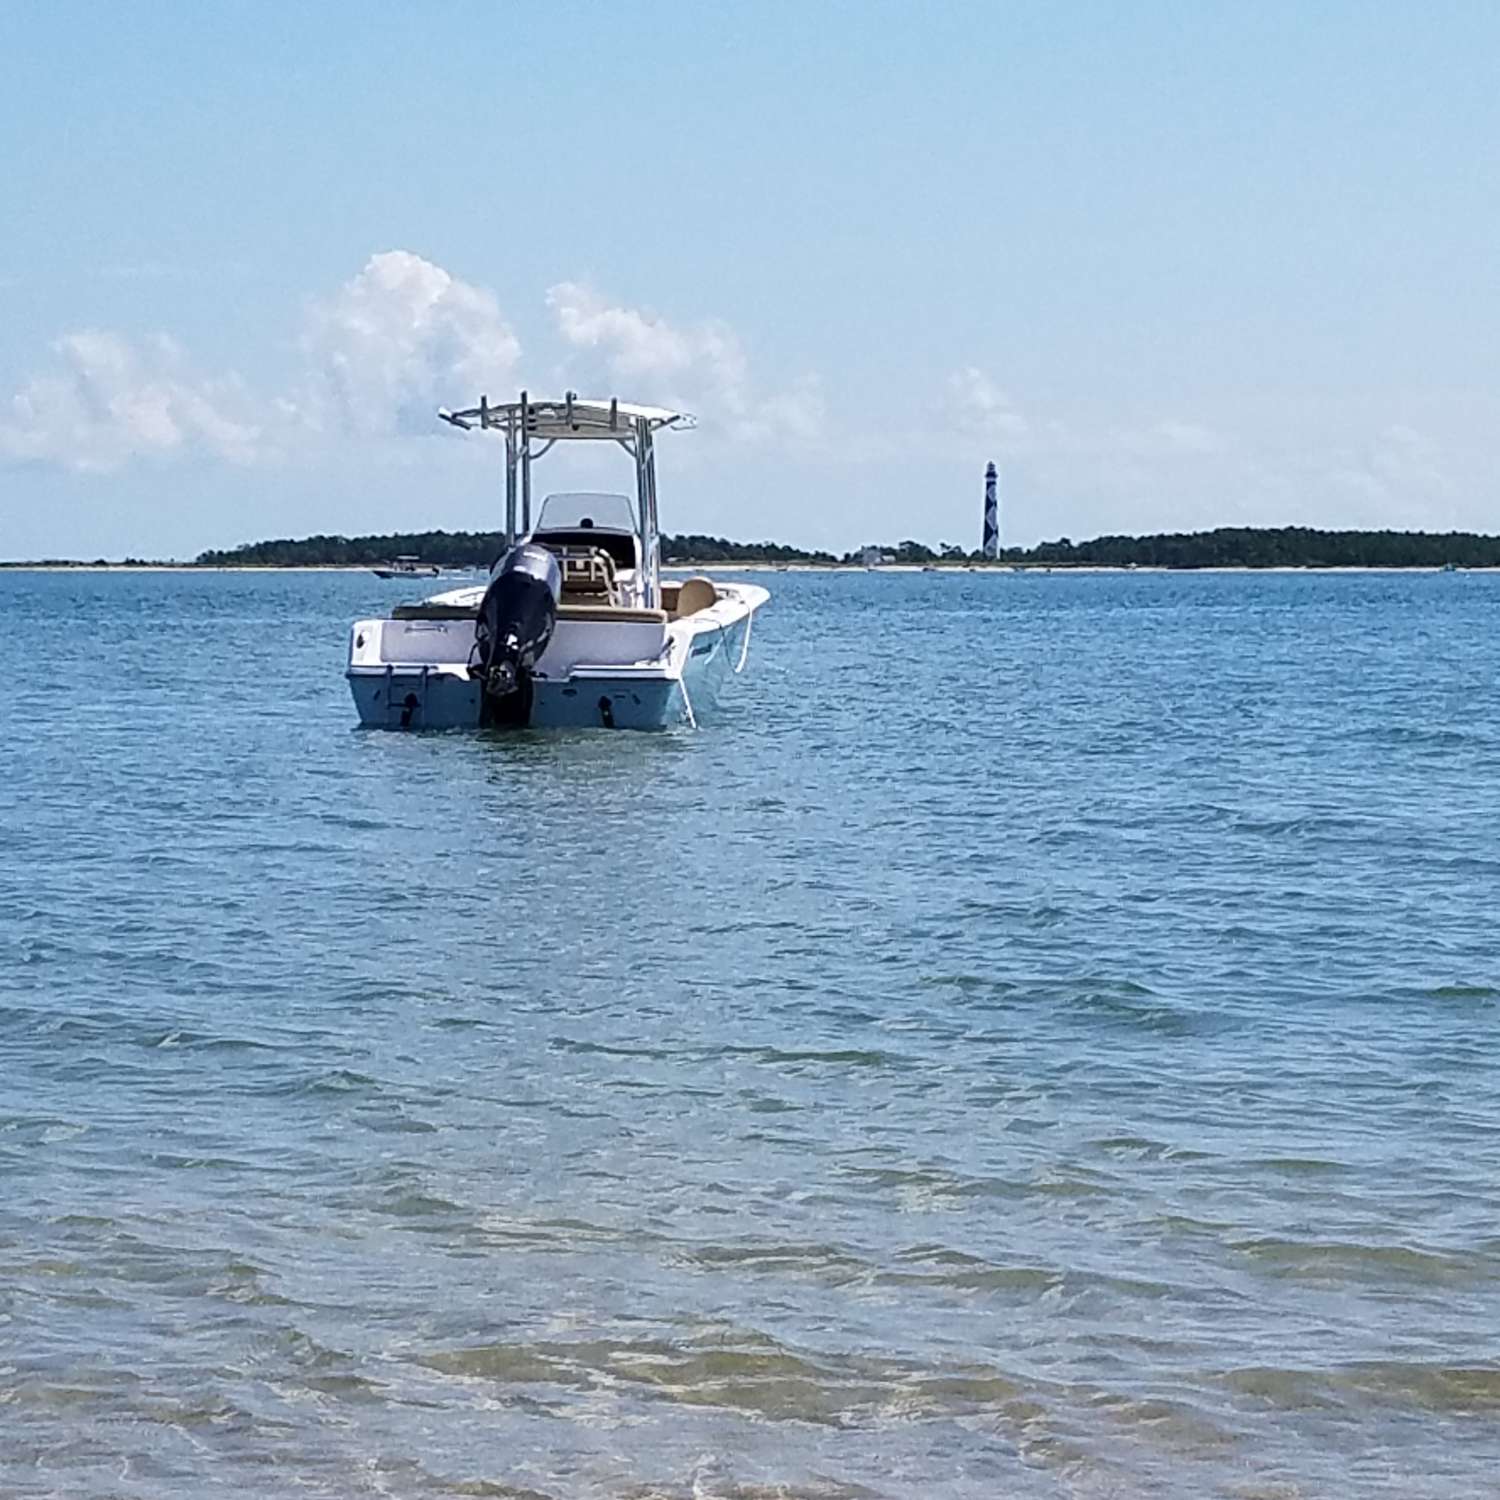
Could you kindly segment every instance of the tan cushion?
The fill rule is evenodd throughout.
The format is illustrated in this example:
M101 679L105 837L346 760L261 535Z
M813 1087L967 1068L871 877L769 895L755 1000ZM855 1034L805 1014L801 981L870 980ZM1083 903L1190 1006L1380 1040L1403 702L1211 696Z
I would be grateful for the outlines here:
M618 607L601 604L577 603L564 603L557 608L557 620L562 621L611 621L645 623L666 623L668 616L665 610ZM452 620L477 618L478 608L447 605L415 604L395 606L391 618L399 620Z
M597 622L604 621L666 624L667 614L664 610L567 603L560 606L557 611L558 622L581 621Z
M711 580L705 577L691 577L680 585L676 602L676 616L679 618L693 614L710 607L718 601L718 592Z
M418 604L399 604L393 608L391 617L396 620L453 620L478 618L478 606L464 606L422 603Z

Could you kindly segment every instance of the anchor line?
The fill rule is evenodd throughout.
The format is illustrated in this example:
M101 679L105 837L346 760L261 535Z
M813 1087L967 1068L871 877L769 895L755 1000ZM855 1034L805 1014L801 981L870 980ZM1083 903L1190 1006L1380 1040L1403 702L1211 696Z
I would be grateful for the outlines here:
M745 631L739 660L734 669L736 675L742 674L747 661L754 615L754 611L752 608L747 614L745 624Z
M738 662L733 668L734 675L740 675L743 671L747 661L754 615L753 609L747 613L745 621L745 633ZM728 644L728 628L720 622L717 626L726 645Z

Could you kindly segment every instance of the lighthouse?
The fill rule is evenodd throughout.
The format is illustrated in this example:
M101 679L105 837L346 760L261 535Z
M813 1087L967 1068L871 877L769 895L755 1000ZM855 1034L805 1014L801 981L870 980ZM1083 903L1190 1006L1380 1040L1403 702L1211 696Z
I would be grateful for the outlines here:
M997 560L999 556L1000 540L998 491L998 471L995 463L991 461L986 465L985 480L982 553L986 560Z

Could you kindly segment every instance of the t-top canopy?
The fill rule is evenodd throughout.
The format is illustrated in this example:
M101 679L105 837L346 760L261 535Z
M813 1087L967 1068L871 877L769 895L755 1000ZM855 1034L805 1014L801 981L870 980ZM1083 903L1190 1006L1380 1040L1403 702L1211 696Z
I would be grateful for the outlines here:
M652 431L667 427L685 430L697 425L693 416L663 408L618 401L584 399L570 392L562 400L531 400L523 393L522 400L491 405L482 396L479 406L455 412L441 407L437 414L440 419L462 429L493 428L520 434L524 420L526 437L543 440L594 439L619 439L629 437L638 422L645 422Z

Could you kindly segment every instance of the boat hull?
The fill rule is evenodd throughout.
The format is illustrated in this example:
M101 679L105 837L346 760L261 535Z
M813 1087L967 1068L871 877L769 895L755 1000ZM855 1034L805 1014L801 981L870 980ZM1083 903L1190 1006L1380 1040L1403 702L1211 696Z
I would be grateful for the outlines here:
M574 652L560 650L553 674L546 674L549 658L544 655L532 684L531 712L524 727L536 729L606 728L657 731L704 720L713 713L725 684L745 663L753 614L765 595L749 601L727 620L695 622L677 632L660 661L613 666L565 663ZM447 635L460 645L472 635L472 627L427 625L442 660L361 664L353 657L347 676L362 728L410 730L472 730L481 727L482 696L479 684L468 676L467 667L451 659L460 652L437 645ZM357 642L382 622L362 622L354 628Z

